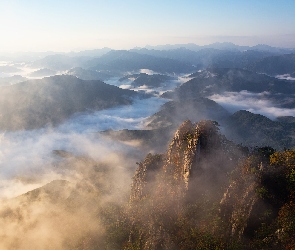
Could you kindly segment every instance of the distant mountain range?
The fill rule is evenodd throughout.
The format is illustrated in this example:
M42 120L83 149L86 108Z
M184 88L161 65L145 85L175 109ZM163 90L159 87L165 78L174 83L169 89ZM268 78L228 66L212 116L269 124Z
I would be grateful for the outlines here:
M17 144L22 141L20 130L40 129L59 125L75 114L95 111L133 103L134 98L147 98L151 96L105 83L101 80L108 79L118 85L128 84L135 89L143 87L150 91L175 79L180 85L156 98L166 98L166 102L152 115L146 119L140 118L142 109L154 107L141 106L137 113L143 129L108 130L91 134L91 141L84 146L77 140L88 141L84 134L75 135L77 146L63 149L59 141L46 157L41 156L28 161L21 162L31 149L28 145L17 145L16 156L4 170L3 183L17 188L37 183L44 184L46 179L61 178L11 199L3 200L0 207L1 249L41 249L48 246L52 249L224 249L295 249L295 117L284 114L295 114L295 81L290 78L295 76L294 50L283 49L262 45L252 47L240 46L229 43L219 43L206 46L188 45L171 45L133 49L129 51L107 49L57 54L48 53L31 55L30 66L37 68L30 77L41 77L45 74L63 72L67 75L58 75L31 81L19 75L0 79L0 127L10 160L13 155L5 132L17 131ZM0 67L3 72L12 73L21 66L11 63ZM273 113L273 120L253 112L267 110ZM276 79L281 74L288 74L289 80ZM14 167L15 162L24 165L24 171ZM245 95L248 99L245 106L239 104ZM252 103L265 109L249 108ZM228 107L232 104L240 110L233 111ZM101 145L105 140L111 138L110 144ZM147 155L141 161L139 155ZM33 142L37 138L31 133Z
M295 73L295 53L291 54L287 54L274 56L266 57L256 62L249 66L249 69L255 72L261 73L265 73L269 75L278 75L289 74L294 75Z
M53 70L71 70L72 68L79 67L85 70L100 71L98 72L107 71L114 76L122 76L127 70L134 73L142 69L148 69L160 73L178 74L183 73L191 73L197 69L216 68L241 68L250 70L255 72L264 73L271 75L282 74L290 74L294 73L294 57L295 49L291 49L277 48L265 45L257 45L252 47L235 45L231 43L217 43L204 46L199 46L192 44L187 44L160 46L140 48L136 48L129 50L112 50L108 48L104 48L99 50L93 50L77 52L49 54L47 56L31 62L31 66L37 68L47 68ZM7 68L3 68L3 70L13 70Z
M121 50L111 51L101 57L90 60L85 63L84 67L94 70L109 70L130 71L137 71L141 69L149 69L161 73L171 73L169 74L178 73L188 73L193 71L194 67L190 64L171 59L155 57L150 55L143 54L139 54L134 52Z
M61 71L70 69L74 67L78 67L86 61L90 59L91 58L85 57L72 57L62 54L57 54L53 55L49 55L41 59L32 62L30 66L34 68L47 68L51 70Z
M293 81L281 80L262 74L255 73L251 71L242 69L232 68L234 69L224 68L213 68L192 74L189 76L191 79L180 86L173 91L164 93L163 96L169 98L177 98L181 100L199 97L208 97L214 94L220 94L226 92L233 92L248 91L254 93L260 93L265 92L268 94L268 98L273 101L278 105L289 108L295 108L294 96L295 90L295 85Z
M239 144L250 147L261 146L270 146L276 149L291 148L295 146L294 134L295 128L295 117L279 117L274 121L260 114L255 114L245 110L241 110L232 114L214 101L207 98L217 94L246 92L249 96L257 94L261 95L260 99L267 100L277 107L288 109L295 109L294 95L295 91L295 85L293 81L281 80L262 74L258 74L251 71L240 69L229 69L215 68L196 72L188 76L188 81L177 87L174 91L164 93L163 96L172 100L163 105L159 111L146 120L147 129L151 129L151 132L127 131L119 131L118 136L124 135L123 139L128 142L128 139L148 140L153 147L165 146L167 142L163 141L159 143L158 137L166 138L185 120L199 121L204 119L217 121L221 126L222 132L230 139ZM116 135L116 132L112 131L112 136Z
M254 46L240 46L233 43L228 42L224 42L222 43L218 42L212 44L200 46L192 43L186 44L180 44L170 45L172 44L160 45L152 46L148 45L144 48L151 50L151 49L160 50L172 50L180 48L185 48L194 51L198 51L204 49L214 49L222 50L243 51L248 50L265 51L277 53L293 53L295 50L295 48L291 49L285 48L278 48L263 44L259 44ZM137 49L139 48L134 48Z

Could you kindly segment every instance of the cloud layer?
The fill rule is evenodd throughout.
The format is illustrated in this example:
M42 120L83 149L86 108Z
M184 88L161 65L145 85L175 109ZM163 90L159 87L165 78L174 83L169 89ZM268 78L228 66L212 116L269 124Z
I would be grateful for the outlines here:
M111 129L116 130L128 128L131 129L140 129L143 125L143 120L154 113L166 100L154 97L141 100L135 100L133 104L128 106L122 106L92 113L86 113L78 114L56 128L51 128L27 131L9 132L2 131L0 135L0 167L1 171L0 178L0 198L15 196L52 180L62 178L67 179L71 178L71 169L59 169L54 167L59 159L53 154L53 150L63 150L78 155L87 156L95 160L102 160L107 156L115 153L119 155L127 154L130 150L136 150L135 148L104 138L97 133L100 131Z
M253 93L246 91L242 91L240 92L225 92L222 94L215 94L209 97L212 101L213 100L228 110L228 111L233 113L239 110L246 110L256 114L261 114L271 119L274 119L279 116L295 116L295 109L282 108L276 105L268 98L269 94L268 92L257 93Z

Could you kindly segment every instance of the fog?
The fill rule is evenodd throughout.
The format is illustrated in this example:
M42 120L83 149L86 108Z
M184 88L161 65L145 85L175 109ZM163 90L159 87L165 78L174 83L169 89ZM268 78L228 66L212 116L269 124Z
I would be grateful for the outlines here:
M162 220L169 229L171 220L176 221L181 209L185 207L187 201L181 196L175 196L176 192L182 193L183 183L177 188L162 179L171 180L172 176L166 174L165 167L172 166L182 179L184 165L189 161L195 165L197 173L191 180L194 184L190 184L193 191L187 198L194 200L198 194L198 202L202 203L202 195L206 192L206 197L218 202L222 195L221 184L227 181L227 172L233 169L234 161L230 155L222 157L224 148L218 148L203 161L198 153L191 151L190 136L195 133L194 123L191 133L186 135L188 152L180 157L184 158L179 163L177 157L183 154L183 137L176 133L166 156L153 155L150 159L146 158L146 164L152 163L151 168L162 163L161 169L153 170L142 185L147 185L146 190L154 198L141 203L141 211L137 211L136 205L130 210L130 192L137 192L136 186L131 186L132 180L136 180L136 176L146 175L145 167L141 162L137 165L143 167L142 172L135 171L137 167L136 162L142 161L147 152L142 151L137 141L123 142L106 136L100 131L130 129L144 129L148 118L159 110L168 99L159 98L161 94L175 88L190 79L184 75L163 83L155 89L147 86L134 87L131 80L119 81L120 77L114 77L104 82L112 85L149 94L149 99L133 99L133 104L102 110L77 113L59 125L32 130L8 131L0 131L0 199L3 203L0 207L0 249L104 249L105 237L113 237L120 240L120 234L108 236L106 231L109 227L103 220L119 223L116 207L125 212L124 223L129 220L141 223L152 235L157 233L152 224L146 227L150 220L150 215L155 216L155 225ZM273 103L269 92L257 93L242 91L211 95L210 99L215 101L232 113L242 109L274 119L278 116L295 115L295 109L284 109ZM175 118L185 119L189 116L207 118L207 105L196 108L192 104L192 108L188 105L178 111ZM26 77L32 72L39 69L32 69L25 64L17 66L22 70L22 75ZM200 220L205 214L206 206L194 218ZM138 73L157 74L156 72L142 68ZM123 228L125 234L129 231L132 237L133 223L130 228ZM193 141L197 144L200 135L196 133ZM168 162L178 162L166 166L165 157L169 158ZM167 219L160 218L162 213L168 215ZM105 215L114 217L105 219ZM153 211L147 214L146 209ZM137 179L141 185L141 178ZM109 247L108 249L121 249ZM125 204L129 209L125 210ZM163 140L162 136L158 139Z
M276 78L286 80L295 81L295 77L293 77L289 74L286 74L282 75L277 75ZM294 83L295 85L295 82Z
M242 91L240 92L225 92L222 94L215 94L209 97L210 99L215 101L229 111L233 113L239 110L246 110L256 114L261 114L271 119L274 119L279 116L295 116L295 109L282 108L275 104L270 100L268 92L257 93L253 93L246 91Z
M109 129L117 130L126 128L133 129L138 129L143 127L143 122L145 118L153 114L166 100L154 97L142 100L135 100L133 104L128 106L123 106L91 113L85 113L77 114L56 128L51 128L27 131L8 132L2 131L0 139L0 154L1 182L0 186L1 190L0 197L11 197L20 194L37 186L36 183L43 184L58 177L65 178L69 174L63 170L53 168L55 158L52 154L52 150L63 150L68 151L76 155L86 155L98 161L105 156L114 152L126 153L130 150L136 150L116 142L103 138L97 132ZM8 180L12 180L19 187L23 184L22 188L13 188L14 184L9 184ZM31 181L24 181L29 178Z
M0 249L82 249L88 245L102 246L105 236L105 229L98 216L105 211L109 203L120 204L128 201L132 177L136 168L136 162L143 158L144 154L136 143L125 143L105 137L99 132L104 130L137 129L144 128L145 119L155 113L167 100L154 96L144 99L134 99L132 105L125 105L94 112L77 113L58 126L31 130L7 131L0 131L0 199L2 203L0 207ZM113 79L113 84L118 85L117 79ZM40 188L30 193L25 193L36 188Z
M20 75L29 79L40 79L44 77L54 75L52 74L45 74L41 76L34 76L33 73L40 70L45 69L41 67L31 67L30 63L24 62L13 62L1 61L0 64L0 78L16 76L14 75ZM1 70L1 66L13 69L14 70L9 71ZM66 71L58 71L57 70L56 75L60 75L66 73Z
M185 75L179 75L177 76L173 75L171 76L176 78L175 80L171 80L161 83L161 86L159 87L152 88L148 86L144 85L139 87L133 87L132 84L133 80L131 80L127 79L123 81L119 81L120 77L113 77L110 79L103 81L106 83L112 85L117 86L123 89L129 89L131 90L144 92L144 93L159 97L160 96L167 91L175 89L178 86L189 80L188 75L184 74ZM141 69L140 71L134 72L125 73L125 75L130 75L134 74L145 73L149 75L157 74L161 74L160 73L152 71L152 70L145 69Z

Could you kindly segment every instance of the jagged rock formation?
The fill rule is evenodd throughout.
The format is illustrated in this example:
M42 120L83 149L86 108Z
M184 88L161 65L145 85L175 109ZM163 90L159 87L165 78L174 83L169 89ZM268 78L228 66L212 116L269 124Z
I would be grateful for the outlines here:
M151 172L156 170L161 172L162 178L170 179L176 186L188 191L190 179L194 171L199 171L203 167L201 163L203 158L209 153L218 149L225 150L221 148L222 143L226 143L222 137L218 132L218 129L215 122L209 121L202 121L194 125L191 121L186 120L175 133L168 150L165 155L153 155L149 154L144 161L140 163L135 175L132 188L132 199L138 199L143 197L144 189L146 189L145 185L150 179Z
M295 155L294 150L273 153L275 152L268 147L260 148L260 152L257 152L246 160L237 168L233 174L233 179L220 203L220 214L222 219L225 223L224 229L228 238L237 239L247 245L249 249L294 249L295 245L294 238L295 234L294 215L294 181Z
M229 221L227 234L233 237L242 237L247 226L248 220L254 209L253 209L255 204L258 200L258 195L256 192L259 186L255 175L249 174L244 168L243 175L238 176L240 177L232 182L227 189L220 203L222 216L228 221ZM247 163L250 164L250 162Z
M129 237L126 249L183 249L295 249L295 204L295 150L288 150L281 152L277 152L271 147L256 148L249 156L243 158L239 148L230 142L218 132L217 123L210 121L202 121L195 124L189 121L185 121L176 132L166 154L158 155L149 154L144 161L140 163L133 180L129 206L127 212L129 219L128 223Z
M168 150L166 154L158 155L148 154L144 161L140 163L133 178L130 200L130 211L132 222L129 244L140 244L142 249L177 249L175 241L170 230L173 223L176 223L179 218L183 213L188 202L198 202L206 197L206 199L221 199L222 193L220 188L221 180L224 180L226 173L231 170L235 162L240 156L236 147L219 134L217 124L214 122L205 120L195 124L188 120L186 120L175 133ZM138 239L134 234L140 234L141 243L135 243L133 239ZM142 228L143 223L146 226L138 232L136 228ZM213 184L207 185L212 181Z
M194 176L198 176L197 172L205 174L211 168L207 163L219 162L218 166L225 172L229 171L233 165L231 162L234 162L241 156L236 146L219 133L217 124L216 122L203 120L195 124L188 120L181 125L175 133L168 150L165 155L153 155L149 154L144 161L140 163L134 178L133 187L132 190L136 191L139 187L144 188L142 184L147 183L147 174L154 170L158 170L162 172L162 178L172 178L175 185L180 186L185 190L189 190L189 182ZM227 165L223 164L227 161Z

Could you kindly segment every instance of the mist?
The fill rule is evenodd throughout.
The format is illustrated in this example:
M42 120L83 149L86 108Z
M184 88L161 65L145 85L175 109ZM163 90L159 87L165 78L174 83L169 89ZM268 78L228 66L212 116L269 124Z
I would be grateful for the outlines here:
M135 99L131 105L125 105L100 111L80 113L74 115L58 126L39 129L18 131L1 131L0 138L0 198L2 202L0 209L0 225L1 249L67 249L80 248L84 245L95 245L102 246L105 238L105 228L98 216L112 204L116 206L128 201L132 176L136 167L135 162L142 158L144 153L140 151L136 144L125 144L105 137L98 132L110 129L116 130L123 129L143 129L145 119L159 109L167 100L155 97L145 99ZM40 188L30 193L26 192ZM55 190L53 194L51 190Z
M229 141L222 135L216 122L226 120L230 114L242 109L274 119L280 116L295 116L295 108L282 108L292 96L269 92L253 93L246 91L212 94L209 100L193 93L194 99L173 99L173 94L166 94L170 100L161 98L162 93L172 90L193 78L186 74L164 74L148 69L143 69L126 72L117 70L103 71L98 64L90 73L96 70L95 79L104 78L105 83L119 87L108 90L102 89L85 92L81 102L79 94L91 83L95 86L104 85L101 81L80 80L76 75L94 77L86 71L59 71L58 66L53 73L70 75L56 76L20 84L27 87L26 91L33 94L21 103L24 91L19 94L3 95L3 120L12 122L0 131L0 249L112 249L176 249L184 243L184 249L188 249L202 241L207 242L206 235L213 235L224 226L219 223L218 204L226 191L230 174L249 152L247 148ZM28 63L1 62L2 69L15 70L28 79L39 79L31 73L50 72L50 67L33 67ZM31 84L48 84L48 89L34 92ZM139 73L157 75L154 82L148 82L152 77L137 79ZM16 119L9 121L14 110L20 110ZM28 121L28 126L14 126L21 122ZM13 72L1 72L7 77L13 76ZM75 91L75 82L79 82L79 88ZM281 78L292 80L289 75ZM68 89L62 89L64 81ZM219 76L209 73L210 78ZM50 92L51 87L55 87L55 92ZM64 116L57 113L65 110ZM12 104L8 110L6 103ZM93 103L87 103L92 97ZM172 131L182 124L177 131ZM152 131L139 131L147 129Z
M222 94L215 94L209 97L208 98L216 102L222 106L230 112L233 113L240 110L246 110L256 114L261 114L273 120L280 116L295 116L295 109L291 108L292 109L283 108L271 101L269 97L271 95L267 92L257 93L253 93L246 91L239 92L225 92Z
M176 78L175 80L171 80L161 83L161 86L153 88L149 86L143 85L144 86L136 87L132 86L133 79L129 80L129 79L123 81L119 81L120 77L113 77L107 80L105 80L105 83L119 87L123 89L128 89L149 94L153 96L159 97L164 93L171 90L175 89L178 86L182 84L190 79L187 74L180 75L174 76L176 75L169 75L167 76L171 76ZM135 74L144 73L149 75L160 74L160 73L151 70L145 69L141 69L141 70L134 72L127 72L126 71L125 76Z
M64 123L55 128L45 128L37 130L9 132L2 131L0 138L0 155L1 181L5 182L9 179L12 180L17 178L18 186L20 186L21 180L30 179L34 184L38 179L41 185L47 181L55 179L59 176L64 178L69 173L63 173L63 170L58 170L53 168L53 164L55 159L52 155L52 150L62 150L70 152L76 155L83 155L88 156L96 160L100 160L104 156L114 152L123 152L127 153L131 149L116 142L103 138L97 132L109 129L117 130L126 128L133 129L139 129L143 127L144 119L153 114L166 100L154 97L149 99L139 100L135 100L133 104L95 112L93 113L83 113L75 115ZM1 196L6 198L23 193L23 189L13 189L16 191L8 195L11 185L7 185L1 184ZM30 189L31 184L27 186L26 190Z

